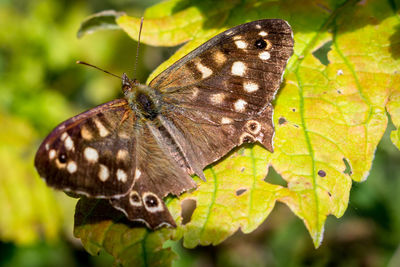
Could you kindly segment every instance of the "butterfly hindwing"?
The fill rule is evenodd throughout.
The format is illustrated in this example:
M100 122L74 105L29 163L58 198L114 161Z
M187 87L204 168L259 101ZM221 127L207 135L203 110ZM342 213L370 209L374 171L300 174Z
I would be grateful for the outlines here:
M92 197L107 197L127 194L132 186L134 177L136 141L133 128L134 120L131 110L124 99L118 99L102 105L74 117L59 125L43 142L36 155L35 165L41 177L45 179L48 185L59 189Z
M168 136L163 135L167 132L162 130L162 125L158 126L158 131L162 136L158 136L154 134L155 130L153 125L150 123L144 125L138 129L137 134L139 137L137 143L137 164L134 185L130 193L123 197L117 198L110 200L111 205L125 213L128 218L133 221L141 221L151 228L157 228L165 224L172 226L176 225L164 203L162 198L170 193L174 195L178 195L196 186L196 184L188 174L184 167L183 158L179 156L179 151L172 142L168 142Z

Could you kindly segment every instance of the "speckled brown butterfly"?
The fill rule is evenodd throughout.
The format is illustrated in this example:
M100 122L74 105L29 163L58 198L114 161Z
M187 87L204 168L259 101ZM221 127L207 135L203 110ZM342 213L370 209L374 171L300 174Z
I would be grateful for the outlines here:
M196 186L190 175L196 174L204 180L203 168L219 159L235 147L245 142L251 143L259 141L271 152L274 130L272 120L273 107L271 103L279 87L286 64L293 51L292 30L286 21L278 19L268 19L255 21L234 27L214 37L178 61L151 81L149 85L142 85L123 74L122 81L123 98L106 103L74 117L57 126L44 141L36 154L35 165L40 175L51 187L93 198L107 198L113 207L124 212L129 220L142 222L152 229L165 225L177 226L162 199L169 194L177 195Z

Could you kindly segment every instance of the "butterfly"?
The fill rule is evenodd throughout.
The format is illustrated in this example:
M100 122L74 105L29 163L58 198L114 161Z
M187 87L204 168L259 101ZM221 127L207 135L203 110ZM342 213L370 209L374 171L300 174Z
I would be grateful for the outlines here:
M293 52L294 41L291 28L286 21L279 19L265 19L242 24L219 34L203 44L179 60L153 79L147 86L122 74L122 89L124 97L101 105L69 119L55 128L40 145L35 158L35 165L39 174L50 187L92 198L107 199L113 207L123 212L129 220L142 222L148 227L153 229L163 226L177 227L163 200L169 194L178 195L197 186L191 175L196 175L205 181L203 169L222 157L235 147L245 143L260 142L268 151L273 151L272 141L274 133L272 101L280 85L286 64Z

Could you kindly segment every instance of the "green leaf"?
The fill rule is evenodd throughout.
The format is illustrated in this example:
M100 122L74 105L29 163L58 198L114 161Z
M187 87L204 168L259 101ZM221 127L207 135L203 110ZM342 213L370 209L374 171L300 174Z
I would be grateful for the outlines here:
M319 1L318 5L303 1L267 1L217 2L224 7L221 11L209 3L181 1L168 1L151 8L144 24L142 39L144 43L155 45L176 45L187 41L173 56L156 70L152 77L206 40L225 29L244 22L264 18L284 18L294 27L295 52L287 67L284 83L275 101L274 121L276 128L274 143L275 153L269 153L258 145L238 149L204 171L208 182L198 181L198 188L168 202L168 207L179 225L177 229L161 229L162 234L168 232L176 240L183 238L184 246L192 248L198 245L219 244L239 229L246 233L253 231L264 221L272 210L276 201L284 203L305 223L316 248L321 244L327 215L342 216L347 208L352 181L364 181L369 173L376 148L387 126L386 107L395 125L399 128L400 94L399 84L400 44L398 34L400 25L394 2L374 0L366 1ZM138 18L122 16L116 22L133 38L137 38ZM182 225L181 206L188 200L195 201L196 207L189 222ZM270 183L267 175L268 166L272 166L286 183L285 187ZM90 240L101 238L104 233L99 227L102 221L88 226L99 230ZM397 129L392 135L393 142L398 145L399 133ZM97 242L97 249L104 247L102 242ZM88 234L80 234L81 238L86 239ZM117 259L120 260L121 254L116 253ZM130 259L141 256L129 255Z
M116 263L122 264L124 266L170 266L173 260L177 257L169 248L163 249L163 243L170 238L170 233L169 229L162 229L158 231L151 231L144 227L139 227L135 224L126 220L124 216L109 205L106 201L82 198L77 204L75 218L75 229L74 233L76 237L81 238L83 244L89 253L96 256L102 248L116 259Z
M82 22L77 34L77 37L80 38L84 36L86 34L90 34L96 31L105 29L108 30L120 29L120 28L116 22L116 19L121 16L125 14L124 12L117 12L113 10L107 10L92 15L87 18Z

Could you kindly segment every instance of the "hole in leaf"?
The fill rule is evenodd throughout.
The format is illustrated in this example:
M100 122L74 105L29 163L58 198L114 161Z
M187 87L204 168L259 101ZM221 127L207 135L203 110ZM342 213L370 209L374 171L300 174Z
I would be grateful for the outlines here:
M281 125L286 123L287 122L285 118L284 117L280 117L278 121L279 124Z
M342 94L341 90L337 90L338 95L339 94Z
M266 182L271 184L280 185L286 187L287 187L287 184L285 180L277 173L273 167L269 167L267 176L266 177L264 180Z
M182 225L185 225L191 221L191 218L193 213L196 208L197 204L196 200L190 199L186 199L182 202L181 206L182 210L181 212L182 220Z
M241 174L242 173L245 171L245 167L242 167L240 170Z
M326 66L330 63L327 56L328 52L331 50L331 46L333 42L334 41L328 41L312 53L314 57L318 59L321 63L322 64Z
M319 169L318 174L320 177L325 177L326 176L326 172L324 170L320 170Z
M246 192L248 190L243 188L242 189L238 189L236 192L236 195L239 196Z
M292 111L295 112L297 110L294 108L292 108Z
M352 174L352 170L350 165L347 159L345 158L343 158L343 161L346 167L345 171L342 173L350 175Z

